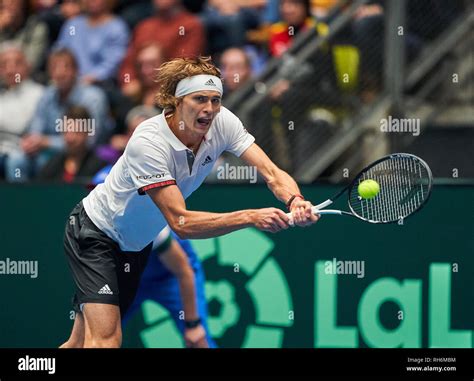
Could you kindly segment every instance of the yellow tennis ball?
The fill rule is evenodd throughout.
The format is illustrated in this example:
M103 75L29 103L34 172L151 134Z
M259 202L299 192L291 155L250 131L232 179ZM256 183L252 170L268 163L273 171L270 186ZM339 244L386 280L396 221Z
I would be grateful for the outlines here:
M370 180L365 180L361 182L358 186L358 192L361 197L365 199L369 199L373 198L379 193L380 189L380 187L378 183L374 180L368 179Z

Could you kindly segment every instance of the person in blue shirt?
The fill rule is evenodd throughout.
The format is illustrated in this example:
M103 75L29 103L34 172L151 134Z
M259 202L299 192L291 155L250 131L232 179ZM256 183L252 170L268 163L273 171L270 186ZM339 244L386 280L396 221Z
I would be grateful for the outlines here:
M38 103L27 130L20 143L21 150L11 156L5 174L8 181L25 181L37 174L48 160L55 154L63 150L65 146L62 131L62 123L66 110L72 105L85 107L91 117L87 127L91 127L89 142L90 146L94 146L98 143L105 142L113 127L113 123L108 116L109 106L105 92L97 86L81 84L77 77L78 67L74 56L68 49L59 49L51 53L48 60L48 71L52 84L47 87Z
M153 249L141 278L140 285L134 301L122 318L122 326L125 326L137 311L145 300L152 300L160 304L167 309L174 320L177 327L183 335L186 347L194 348L217 347L210 334L207 322L208 311L204 289L205 277L200 261L189 240L183 240L176 236L168 227L162 230L153 243ZM91 187L103 182L113 166L109 165L98 172L92 181Z
M78 61L80 81L84 83L92 83L106 81L114 78L121 62L125 55L129 39L129 31L125 21L111 13L111 2L107 0L96 0L94 1L84 1L84 15L80 15L66 21L61 29L55 48L67 48L71 50Z

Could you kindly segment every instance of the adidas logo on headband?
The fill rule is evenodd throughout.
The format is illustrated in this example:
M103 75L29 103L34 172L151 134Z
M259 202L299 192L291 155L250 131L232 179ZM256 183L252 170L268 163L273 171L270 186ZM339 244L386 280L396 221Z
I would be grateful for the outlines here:
M210 88L211 86L213 91L218 91L222 95L223 91L222 82L220 78L216 76L209 75L203 74L198 75L185 78L178 82L175 93L175 97L180 97L194 92L211 90Z

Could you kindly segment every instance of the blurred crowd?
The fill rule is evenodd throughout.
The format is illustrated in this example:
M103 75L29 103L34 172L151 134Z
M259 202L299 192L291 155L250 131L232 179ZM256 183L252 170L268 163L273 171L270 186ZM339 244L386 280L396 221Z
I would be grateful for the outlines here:
M135 128L143 121L160 113L154 102L158 86L154 79L159 64L173 58L212 55L214 62L221 68L225 89L223 100L262 71L270 58L282 56L290 47L298 34L313 28L319 36L327 34L338 0L32 0L0 0L0 178L10 182L24 182L34 179L64 182L86 182L102 167L112 164L119 158ZM362 78L376 90L381 78L383 51L384 1L373 1L357 9L349 28L340 35L360 50ZM417 52L424 40L436 37L448 22L442 1L411 0L412 18L437 17L430 30L419 30L422 23L414 23L410 28L410 50ZM288 75L269 90L269 97L276 101L291 93L292 85L302 77ZM327 65L323 56L312 65ZM338 65L330 63L336 72Z

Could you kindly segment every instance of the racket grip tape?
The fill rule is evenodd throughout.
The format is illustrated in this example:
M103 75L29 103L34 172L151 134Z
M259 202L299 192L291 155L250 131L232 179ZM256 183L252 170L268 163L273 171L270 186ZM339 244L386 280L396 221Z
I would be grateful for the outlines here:
M312 213L315 214L319 215L330 214L342 215L343 214L342 211L338 210L324 209L326 210L320 210L313 206L312 209ZM293 218L292 213L286 213L286 214L290 220L289 223L289 225L293 227L294 226L294 222Z

